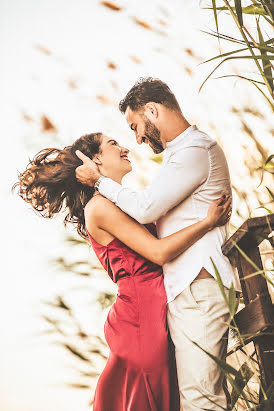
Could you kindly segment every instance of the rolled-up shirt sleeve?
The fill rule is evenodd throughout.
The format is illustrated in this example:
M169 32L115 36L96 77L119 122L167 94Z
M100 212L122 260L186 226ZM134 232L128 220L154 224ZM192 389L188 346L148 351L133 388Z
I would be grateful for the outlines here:
M179 150L171 155L168 160L161 168L155 179L143 191L137 192L123 186L109 178L103 179L99 186L99 192L104 196L113 202L122 210L140 223L145 224L150 223L155 221L164 215L171 209L181 202L191 194L208 179L210 165L208 153L206 149L199 147L188 147Z

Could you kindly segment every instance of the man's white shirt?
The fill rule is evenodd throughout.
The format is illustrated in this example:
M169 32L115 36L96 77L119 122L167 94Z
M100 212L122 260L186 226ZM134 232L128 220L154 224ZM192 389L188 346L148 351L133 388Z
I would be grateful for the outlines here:
M224 193L231 194L231 185L227 162L221 147L211 138L194 125L189 127L172 141L167 143L163 162L159 172L151 184L142 191L137 192L123 186L108 178L103 179L99 186L99 192L118 206L123 211L142 224L156 222L158 237L163 238L206 217L210 205ZM226 226L216 227L205 235L192 246L177 257L163 266L164 280L168 303L179 294L194 280L203 267L216 278L214 267L210 259L210 256L219 270L224 285L229 288L232 282L239 292L241 288L237 274L227 258L222 253L221 247L228 237L228 223Z

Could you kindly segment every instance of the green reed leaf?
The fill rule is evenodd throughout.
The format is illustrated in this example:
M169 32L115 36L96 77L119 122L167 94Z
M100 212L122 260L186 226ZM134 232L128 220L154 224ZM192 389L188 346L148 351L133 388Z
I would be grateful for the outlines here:
M266 165L274 158L274 154L271 154L267 159L264 164L265 165Z
M235 9L238 20L239 23L241 27L243 26L243 22L242 9L241 0L236 0L234 1L235 5Z
M236 291L233 284L232 282L229 291L228 303L229 309L230 314L231 318L233 317L235 313L236 303Z
M272 90L273 90L273 85L272 68L270 63L270 59L264 59L262 60L263 70L266 77L265 82L266 80L269 84ZM265 44L258 20L256 20L257 26L258 37L259 39L260 45L264 47L266 45ZM264 49L260 49L261 55L266 57L267 58L269 57L267 53Z
M245 14L250 14L254 15L255 14L264 16L267 15L267 14L263 7L258 3L256 4L252 4L245 7L242 7L241 11ZM230 9L226 6L222 6L220 7L216 7L216 11L226 11ZM235 7L231 7L234 12L236 11ZM210 7L206 8L204 9L213 9Z
M241 366L238 372L238 375L236 376L234 381L237 386L240 390L242 392L250 379L254 374L254 373L249 367L247 362L244 362ZM232 410L240 395L233 387L231 394L232 408Z
M216 277L217 282L223 297L225 301L227 306L229 307L229 301L225 292L223 283L219 272L217 267L214 262L212 258L210 257L211 262L212 262Z
M272 199L273 202L274 200L274 194L266 185L265 187L267 190L269 194Z

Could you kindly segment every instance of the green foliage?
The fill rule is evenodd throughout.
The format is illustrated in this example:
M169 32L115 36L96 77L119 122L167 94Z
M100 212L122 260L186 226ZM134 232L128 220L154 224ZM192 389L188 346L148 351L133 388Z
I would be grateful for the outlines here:
M163 160L163 154L161 153L159 154L154 154L154 155L150 157L150 161L151 160L157 163L157 164L161 164Z
M221 75L216 78L237 78L247 81L255 87L263 97L268 105L274 110L273 93L273 66L272 61L274 57L273 16L274 4L272 0L251 1L251 4L246 5L240 0L213 0L211 9L213 12L217 32L204 32L208 35L216 37L220 43L223 40L231 45L230 50L212 57L203 62L202 64L212 62L216 60L217 63L200 86L200 91L211 76L228 61L236 62L242 60L250 62L250 68L249 72L254 74L248 76L244 73ZM256 146L258 152L262 157L258 164L257 153L248 156L244 162L251 177L257 174L260 180L257 189L261 186L265 177L266 177L265 191L269 197L269 201L261 200L260 194L255 190L247 193L244 189L239 189L233 184L234 191L238 196L240 201L245 203L248 214L244 216L239 209L235 212L244 219L251 217L252 210L248 203L248 198L252 196L256 197L259 204L258 208L263 209L268 213L273 213L274 196L269 176L264 176L266 174L274 174L273 154L270 155L261 145L256 137L252 128L248 126L239 109L233 108L238 116L245 134L252 139ZM220 15L226 13L226 18L230 19L240 36L237 38L220 32Z
M217 31L214 35L220 40L223 39L233 43L244 45L245 47L232 50L227 53L223 53L208 60L206 62L216 59L224 58L210 73L200 87L200 91L204 84L221 65L225 62L232 59L252 59L257 68L257 74L261 76L261 81L240 75L235 75L236 77L247 80L253 84L262 94L274 111L273 96L273 66L272 62L274 53L273 38L265 39L260 24L260 17L265 20L272 30L274 25L273 16L273 4L272 0L268 1L264 0L253 2L249 5L243 8L241 0L235 0L232 2L227 0L215 1L212 1L212 9L214 13L214 17ZM229 12L230 15L237 27L242 39L240 40L224 34L219 33L218 13ZM243 15L247 14L255 19L256 29L251 33L249 29L245 26ZM265 86L268 91L264 91L258 84ZM249 55L242 55L244 51L249 51ZM234 6L230 5L234 2Z
M233 388L231 394L231 404L232 410L235 405L246 385L250 379L254 374L254 373L251 369L248 364L248 362L244 362L241 366L237 374L234 379L234 386L238 387L237 391L233 386Z
M232 329L237 338L239 343L235 350L240 348L246 357L246 361L239 363L239 368L237 369L216 357L204 349L194 342L193 343L201 349L211 358L216 362L228 381L231 387L231 408L227 409L238 409L239 401L244 404L245 410L264 410L262 411L272 410L274 397L274 384L273 382L266 392L264 391L261 380L260 372L258 368L258 362L254 360L253 355L248 351L246 343L250 341L254 336L258 337L258 334L241 335L241 333L234 318L236 302L236 293L233 284L231 285L228 298L225 292L225 288L222 281L220 273L212 258L211 260L215 273L218 285L229 310L231 318L231 323L227 325ZM251 275L261 275L273 285L272 283L263 270L259 270L257 266L238 246L234 244L237 249L252 266L256 271ZM251 379L257 383L258 389L262 395L252 393L248 384ZM262 331L261 335L264 335Z
M268 14L266 12L265 10L260 3L256 3L243 7L241 5L241 1L235 1L236 4L237 2L237 7L232 7L232 9L237 15L239 20L239 15L240 15L242 20L242 14L248 14L253 15L255 14L264 16ZM227 6L220 7L216 7L216 5L213 5L214 15L216 14L217 16L217 11L224 11L228 10ZM213 2L211 3L215 3L215 1Z

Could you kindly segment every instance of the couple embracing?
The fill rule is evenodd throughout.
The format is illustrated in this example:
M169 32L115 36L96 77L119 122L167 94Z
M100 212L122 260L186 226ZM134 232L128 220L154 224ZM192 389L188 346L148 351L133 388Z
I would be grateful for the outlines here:
M238 280L228 259L222 254L221 247L228 235L228 223L231 213L231 187L227 163L223 152L217 142L186 120L174 95L168 86L158 79L142 78L130 90L119 106L136 138L138 144L147 143L156 154L165 150L163 163L157 176L143 191L136 192L121 185L123 177L132 170L127 148L120 146L116 140L101 133L86 134L64 149L47 148L39 152L19 177L19 194L45 217L51 217L65 207L67 214L65 221L76 225L78 234L90 242L98 258L110 277L118 286L117 298L110 310L104 328L106 340L110 349L109 358L97 384L93 407L94 411L195 411L206 409L217 410L228 406L223 386L224 378L216 363L193 342L215 356L224 359L226 354L229 313L216 281L211 257L219 270L226 292L232 283L240 291Z

